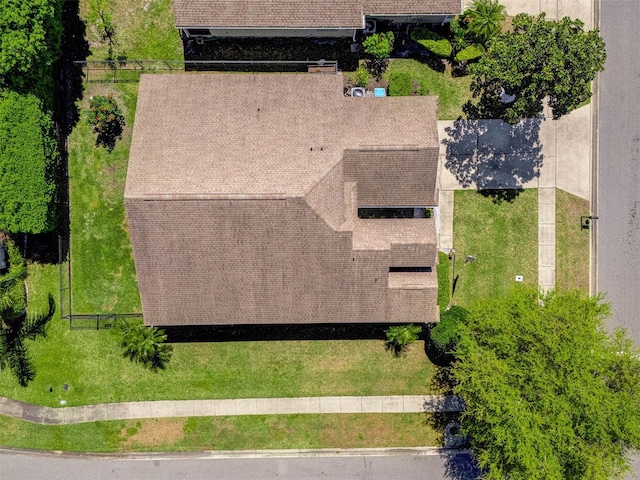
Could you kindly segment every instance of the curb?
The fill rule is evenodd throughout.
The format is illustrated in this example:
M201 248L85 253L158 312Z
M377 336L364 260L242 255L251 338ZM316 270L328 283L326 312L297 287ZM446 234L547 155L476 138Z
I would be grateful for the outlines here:
M88 458L146 460L207 459L246 459L269 458L307 458L338 457L371 456L423 456L471 454L471 450L439 447L390 447L386 448L324 449L253 450L230 450L174 453L161 452L153 453L103 453L81 452L70 452L43 450L32 450L12 448L0 448L0 453L8 453L17 455L64 458Z

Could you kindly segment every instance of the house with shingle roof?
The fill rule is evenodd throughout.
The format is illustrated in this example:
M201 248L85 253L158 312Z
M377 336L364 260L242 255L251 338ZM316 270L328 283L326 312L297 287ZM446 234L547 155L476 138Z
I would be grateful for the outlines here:
M359 218L359 208L435 207L438 203L436 184L438 145L436 121L437 97L344 97L342 75L282 74L155 74L141 77L125 190L125 205L146 325L190 325L349 323L420 323L437 321L436 228L433 218Z
M173 0L173 5L176 25L186 37L324 37L352 37L356 31L366 29L372 32L371 21L382 20L393 23L441 23L462 12L464 0L262 0Z

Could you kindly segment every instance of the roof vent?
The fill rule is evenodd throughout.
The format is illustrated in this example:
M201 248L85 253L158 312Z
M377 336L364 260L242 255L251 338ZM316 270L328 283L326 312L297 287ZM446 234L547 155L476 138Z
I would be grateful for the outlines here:
M354 97L365 97L366 95L366 91L364 87L355 87L351 88L351 96Z
M373 19L367 19L365 22L365 27L363 31L364 34L372 34L376 32L377 25L377 21Z

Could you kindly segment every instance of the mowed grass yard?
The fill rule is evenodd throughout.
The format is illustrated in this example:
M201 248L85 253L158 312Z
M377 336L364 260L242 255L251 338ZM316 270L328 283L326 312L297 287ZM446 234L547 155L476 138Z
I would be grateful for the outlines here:
M454 295L451 300L453 304L469 308L478 300L505 295L514 284L516 275L522 275L526 284L537 285L538 251L538 192L534 189L525 189L511 202L504 201L496 204L491 197L486 197L475 191L456 191L454 199L454 244L456 255L455 275L459 276ZM466 255L477 257L475 261L465 264Z
M438 120L454 120L463 115L462 106L466 101L471 99L470 86L471 76L457 77L453 77L451 73L451 69L447 68L444 72L438 72L432 69L426 64L413 59L391 59L389 66L383 77L387 79L392 72L406 72L411 74L412 79L427 90L427 95L433 95L438 96L439 100Z
M274 415L218 417L167 418L142 420L99 422L62 426L43 426L0 416L0 444L6 447L89 452L140 451L177 451L327 448L356 448L434 446L438 444L438 434L430 427L424 414L342 414L338 415Z

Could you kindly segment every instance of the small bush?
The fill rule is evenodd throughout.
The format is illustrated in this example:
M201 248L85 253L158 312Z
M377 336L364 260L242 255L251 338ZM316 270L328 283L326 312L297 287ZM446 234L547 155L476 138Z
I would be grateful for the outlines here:
M459 62L469 61L478 59L484 55L485 51L484 47L480 44L473 44L468 46L459 52L455 56L455 60Z
M389 96L410 96L413 92L413 83L412 78L410 74L406 72L392 72L389 77Z
M447 353L454 349L457 341L459 325L463 323L468 315L468 311L462 307L454 306L447 310L441 313L440 321L430 331L430 337L436 346Z
M371 74L364 65L360 65L356 71L351 75L351 81L357 86L362 87L366 87L370 80Z
M452 52L452 45L448 40L434 32L423 26L419 26L414 28L411 34L411 39L431 52L440 57L447 58L451 56Z
M400 326L391 326L386 332L386 349L393 352L394 356L399 356L403 353L405 353L409 345L415 342L422 331L422 327L411 324Z
M393 32L388 32L384 33L374 34L367 37L363 42L364 52L377 59L384 59L389 58L393 49L394 40L394 36Z
M89 110L87 116L88 123L93 126L93 130L98 136L96 142L97 146L101 145L106 147L111 152L115 146L116 139L121 139L125 124L125 119L116 101L110 94L106 96L95 96L91 98Z
M443 252L439 252L439 262L436 268L438 281L438 295L437 302L441 312L444 312L448 305L450 300L451 287L450 280L450 261L448 255Z

